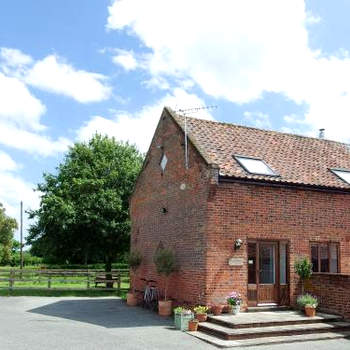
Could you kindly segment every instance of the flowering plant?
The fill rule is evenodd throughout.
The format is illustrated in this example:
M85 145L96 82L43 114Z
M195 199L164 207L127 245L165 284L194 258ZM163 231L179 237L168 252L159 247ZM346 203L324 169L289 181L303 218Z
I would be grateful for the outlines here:
M228 304L232 306L240 305L241 301L241 294L237 292L233 291L228 295L226 299Z
M192 313L191 309L187 309L186 307L179 306L175 308L173 309L175 310L173 310L175 314L180 315L178 314L185 315L191 315Z
M196 314L206 314L209 308L206 306L198 305L200 306L195 306L193 309Z

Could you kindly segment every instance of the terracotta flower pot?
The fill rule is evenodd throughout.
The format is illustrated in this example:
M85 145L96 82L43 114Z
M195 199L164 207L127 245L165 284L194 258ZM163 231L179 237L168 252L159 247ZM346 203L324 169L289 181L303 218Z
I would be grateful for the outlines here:
M127 305L132 306L137 306L138 301L135 295L131 292L127 293Z
M231 311L231 305L226 304L224 305L223 306L222 313L230 313Z
M196 312L196 318L198 321L199 322L205 322L207 319L207 315L206 313L202 314L197 314Z
M311 306L305 306L305 312L306 316L311 317L315 317L316 313L316 308L315 308Z
M198 320L194 319L196 320L193 320L189 321L188 326L188 330L191 331L197 331L198 327L198 322L199 324Z
M170 316L172 313L172 301L170 300L166 300L168 301L158 301L158 312L160 316Z
M211 311L212 311L214 315L220 315L222 313L223 305L215 305L211 307Z

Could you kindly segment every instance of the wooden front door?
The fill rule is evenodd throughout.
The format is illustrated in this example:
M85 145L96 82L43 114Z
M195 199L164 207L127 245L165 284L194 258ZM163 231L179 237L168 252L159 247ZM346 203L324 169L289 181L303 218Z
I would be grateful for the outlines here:
M288 274L287 273L288 246L287 242L256 241L254 242L248 242L248 306L255 306L261 304L265 304L274 303L283 305L287 305L289 302Z
M278 301L277 269L277 243L271 243L259 242L258 245L259 249L258 254L258 292L258 303L277 303Z

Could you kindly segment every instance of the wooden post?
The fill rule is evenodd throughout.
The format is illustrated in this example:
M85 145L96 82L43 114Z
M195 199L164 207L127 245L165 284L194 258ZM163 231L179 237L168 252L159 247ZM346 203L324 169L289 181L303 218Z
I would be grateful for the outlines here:
M90 287L89 272L87 269L87 289L91 288Z
M21 201L20 204L20 268L22 271L23 267L23 201ZM20 276L22 280L22 273Z
M117 291L118 295L120 294L121 286L121 274L122 273L118 272L117 283Z
M14 286L14 280L15 276L14 271L12 268L10 272L9 284L9 288L12 290Z
M51 286L51 274L49 274L48 277L48 287L50 290Z

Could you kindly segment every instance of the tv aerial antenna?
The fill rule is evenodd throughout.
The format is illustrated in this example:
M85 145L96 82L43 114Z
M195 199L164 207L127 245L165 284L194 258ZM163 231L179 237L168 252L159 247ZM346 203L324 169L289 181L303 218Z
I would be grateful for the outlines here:
M200 112L204 110L210 110L215 109L218 107L215 105L212 105L208 106L196 107L184 109L179 109L175 110L175 112L184 116L185 120L184 126L185 142L185 169L188 170L189 166L189 159L188 140L188 134L187 117L189 114L196 113Z

